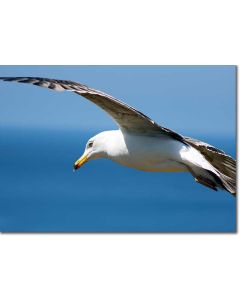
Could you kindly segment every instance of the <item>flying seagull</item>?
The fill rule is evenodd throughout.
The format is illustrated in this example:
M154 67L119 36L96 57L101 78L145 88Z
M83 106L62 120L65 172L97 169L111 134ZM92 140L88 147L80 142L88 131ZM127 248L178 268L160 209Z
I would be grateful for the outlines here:
M51 89L57 91L70 91L82 96L97 105L112 117L119 127L119 130L104 131L89 139L83 154L74 164L74 169L77 169L90 160L101 158L107 158L125 166L145 171L156 172L190 172L197 182L205 186L214 190L223 189L229 192L233 195L236 195L236 162L233 158L222 151L204 142L188 137L183 136L169 129L159 125L141 112L119 100L102 92L73 81L52 79L36 77L0 77L0 80L9 81L14 81L22 83L29 83L34 85Z

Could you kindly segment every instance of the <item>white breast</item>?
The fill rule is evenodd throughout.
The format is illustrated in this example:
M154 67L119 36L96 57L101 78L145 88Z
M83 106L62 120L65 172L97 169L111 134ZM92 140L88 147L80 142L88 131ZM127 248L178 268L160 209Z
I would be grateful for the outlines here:
M181 160L180 151L186 146L182 143L167 137L161 137L163 136L155 137L129 134L123 133L119 130L116 131L112 131L112 136L108 143L108 158L116 162L125 166L137 169L146 171L159 172L173 172L186 171L185 166L181 163L182 159Z

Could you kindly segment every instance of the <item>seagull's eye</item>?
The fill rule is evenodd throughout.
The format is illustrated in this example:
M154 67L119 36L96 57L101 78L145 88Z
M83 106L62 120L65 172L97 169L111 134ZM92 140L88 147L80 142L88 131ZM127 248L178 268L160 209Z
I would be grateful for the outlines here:
M93 146L93 142L89 142L87 146L87 148L91 148Z

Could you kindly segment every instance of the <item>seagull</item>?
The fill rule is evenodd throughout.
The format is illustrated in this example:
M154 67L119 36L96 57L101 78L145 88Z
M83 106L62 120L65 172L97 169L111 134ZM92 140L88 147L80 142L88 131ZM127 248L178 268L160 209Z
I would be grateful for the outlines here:
M213 146L206 143L189 137L183 136L169 129L159 125L144 114L127 104L109 95L79 83L67 80L60 80L36 77L0 77L0 80L11 82L27 83L61 92L62 91L70 91L82 96L88 100L95 104L109 114L118 125L119 129L101 132L88 140L83 155L74 163L74 169L77 170L84 164L90 160L94 160L100 158L107 158L122 165L144 171L151 172L189 172L194 178L196 182L201 184L216 191L219 189L225 190L235 196L236 194L236 161L230 156Z

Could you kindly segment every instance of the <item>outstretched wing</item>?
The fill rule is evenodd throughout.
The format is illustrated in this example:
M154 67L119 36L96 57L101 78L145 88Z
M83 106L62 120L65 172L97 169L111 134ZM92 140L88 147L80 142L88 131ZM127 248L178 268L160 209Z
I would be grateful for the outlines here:
M162 134L167 135L173 138L184 142L183 137L175 132L159 125L142 113L134 108L115 98L100 91L90 88L85 85L72 81L60 80L36 77L0 77L0 80L7 81L14 81L22 83L29 83L34 85L51 89L57 91L71 91L89 100L101 108L105 111L112 117L122 130L135 133L144 134Z

